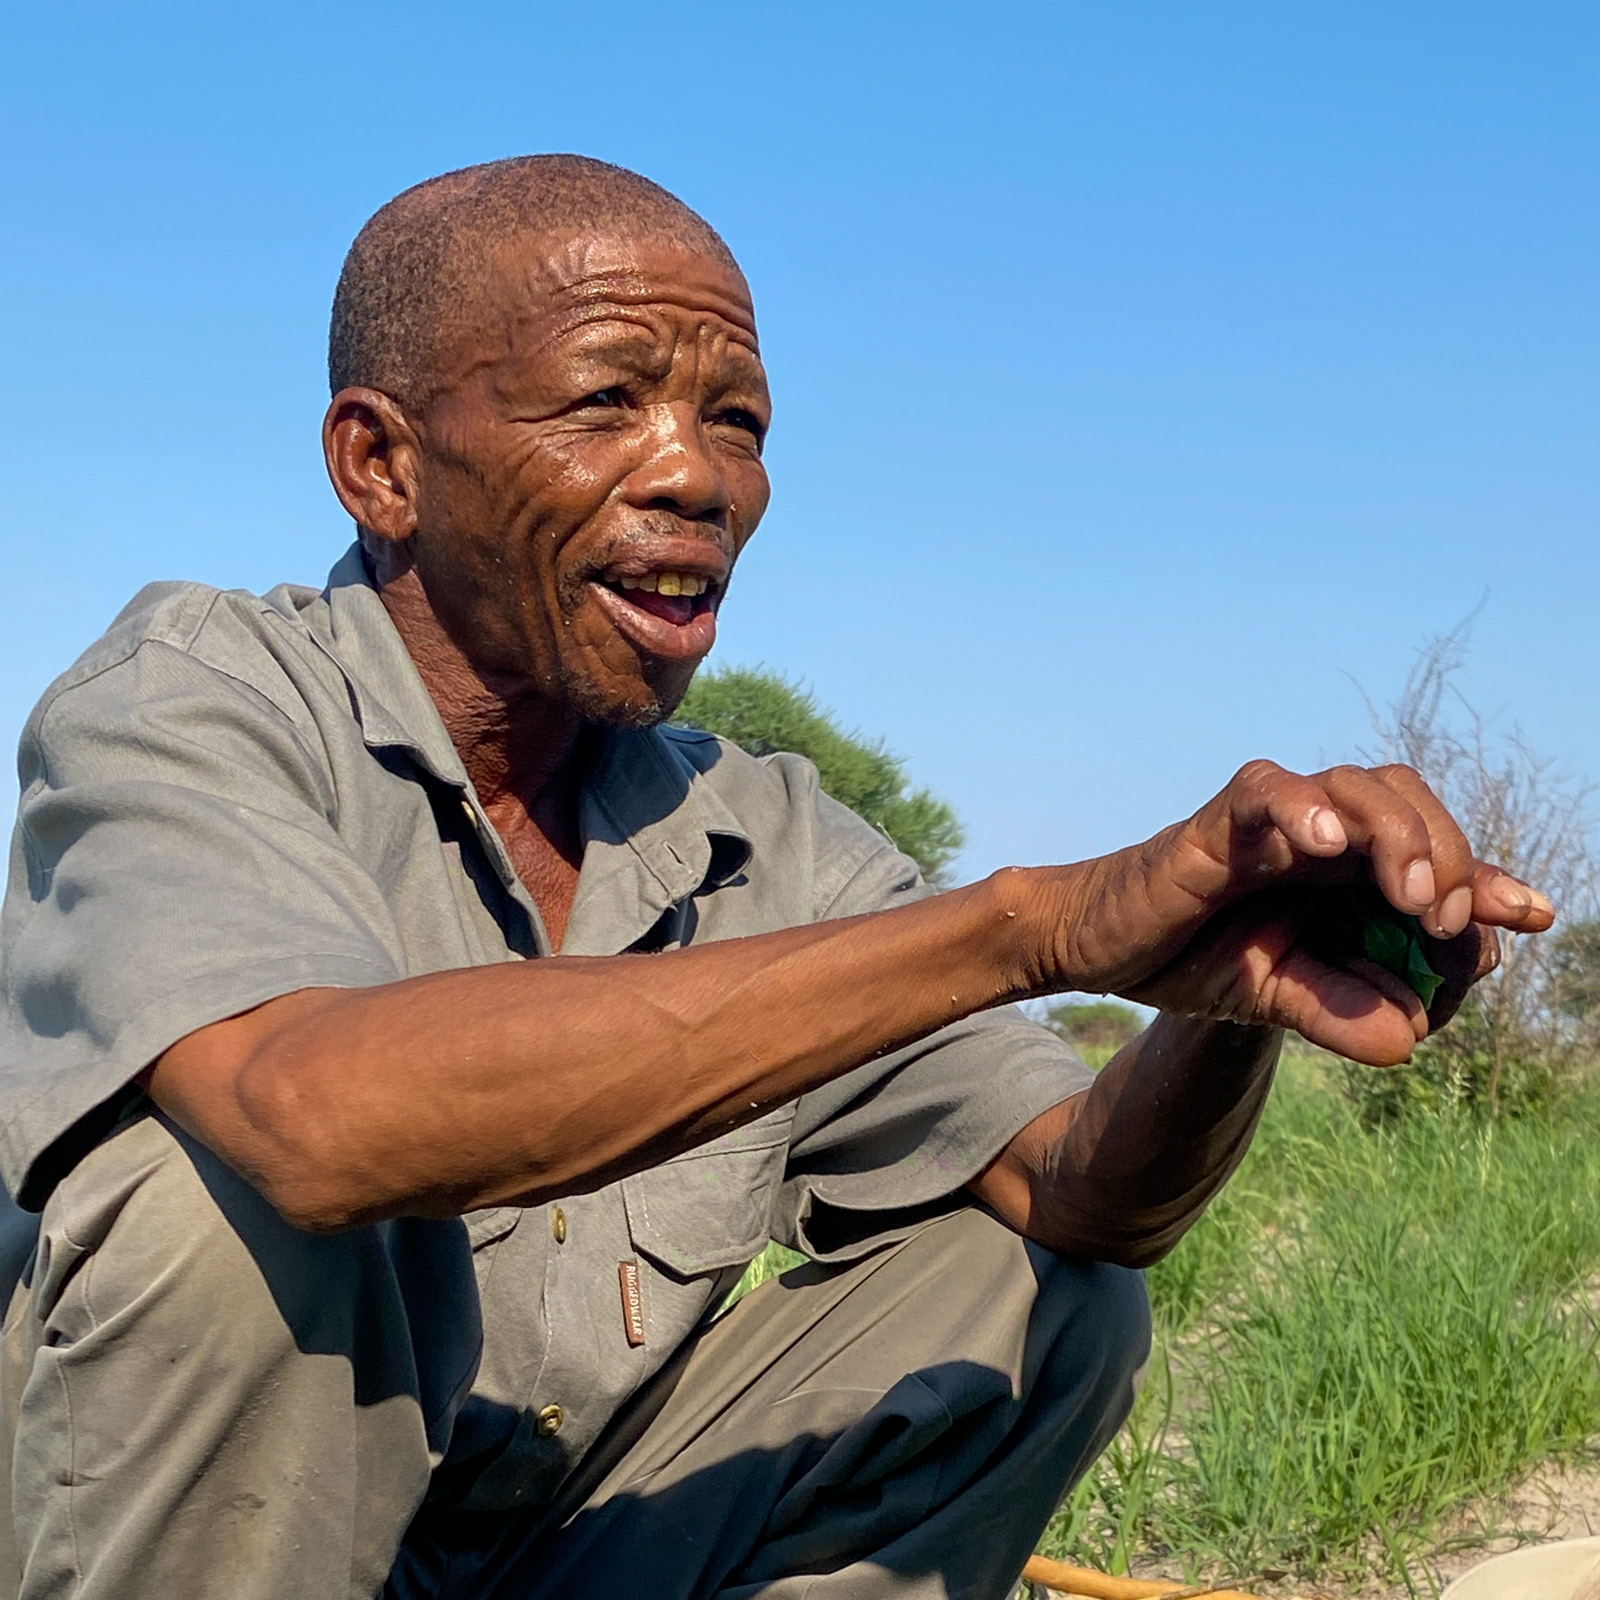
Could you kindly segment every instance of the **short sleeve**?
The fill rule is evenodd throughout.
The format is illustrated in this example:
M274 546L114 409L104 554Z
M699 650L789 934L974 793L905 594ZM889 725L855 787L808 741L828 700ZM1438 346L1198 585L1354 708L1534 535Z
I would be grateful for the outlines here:
M1009 1005L976 1014L814 1090L800 1099L791 1136L787 1171L775 1214L775 1237L817 1259L846 1261L898 1235L923 1217L955 1204L961 1192L1033 1118L1090 1086L1094 1074L1060 1038ZM830 919L888 909L932 894L914 863L857 816L819 791L816 797L819 879L830 885L817 916ZM841 882L840 862L849 867Z
M341 841L332 822L336 797L309 718L300 723L256 689L163 642L154 641L47 699L29 721L18 756L22 793L0 935L0 1172L24 1205L37 1206L129 1089L133 1079L171 1044L197 1029L302 987L374 985L402 976L401 946L382 893Z

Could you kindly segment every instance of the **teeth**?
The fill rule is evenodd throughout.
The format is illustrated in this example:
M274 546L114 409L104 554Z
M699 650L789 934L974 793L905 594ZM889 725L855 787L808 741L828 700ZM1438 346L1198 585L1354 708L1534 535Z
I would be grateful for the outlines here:
M712 585L710 580L696 575L674 572L664 572L657 574L652 573L641 576L622 575L617 581L623 590L641 589L647 592L654 592L671 597L697 597L706 593Z

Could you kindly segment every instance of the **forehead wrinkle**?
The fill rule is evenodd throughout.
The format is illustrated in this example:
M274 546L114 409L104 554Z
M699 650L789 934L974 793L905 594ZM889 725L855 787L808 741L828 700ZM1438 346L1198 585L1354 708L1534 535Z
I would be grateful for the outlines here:
M759 344L753 324L728 315L728 305L662 292L657 288L628 298L620 298L611 294L595 296L569 308L552 331L552 338L557 338L586 323L610 320L637 322L654 330L655 322L646 318L653 310L659 319L672 323L685 313L702 326L707 319L718 325L729 342L739 345L759 359ZM680 330L674 329L673 338L681 337Z
M641 316L567 319L564 324L544 332L530 345L519 338L519 324L508 327L500 355L490 364L489 385L504 399L513 398L526 390L531 378L536 388L551 380L551 371L538 372L539 363L551 357L636 369L645 376L671 367L680 339L674 328L654 326ZM622 336L613 340L590 341L563 352L562 345L587 329L602 329L607 322L633 326Z
M689 331L663 307L656 317L648 313L662 304L660 300L620 306L614 302L596 302L574 308L529 343L520 343L518 335L530 322L537 324L541 319L537 315L521 318L507 328L502 356L523 361L535 360L558 351L563 342L588 329L603 329L608 323L627 330L608 348L592 348L578 352L603 357L609 352L625 359L631 353L669 357L684 345L686 332L690 332L696 349L702 349L708 337L720 346L745 357L760 367L759 349L737 328L716 317L710 323L699 317Z
M710 315L728 324L754 343L757 336L753 309L747 298L727 295L709 285L667 285L642 273L607 271L584 276L561 285L549 296L555 301L569 300L583 304L608 303L621 307L654 305L671 306L695 315Z
M492 274L499 286L490 290L489 305L497 302L507 312L506 323L519 329L549 319L553 326L531 349L541 351L583 320L606 318L617 311L655 307L696 316L712 316L726 325L759 359L759 343L748 288L737 268L694 253L678 254L663 267L627 260L618 261L613 251L624 241L579 235L549 240L530 250L527 241L506 244L499 253Z
M621 348L659 347L663 343L676 343L676 332L657 325L643 316L613 307L597 307L579 314L561 317L554 325L540 330L531 342L522 342L519 337L531 322L536 326L544 319L536 315L518 318L507 327L505 354L530 359L549 354L575 335L590 329L601 329L608 323L632 326L633 331L614 342Z

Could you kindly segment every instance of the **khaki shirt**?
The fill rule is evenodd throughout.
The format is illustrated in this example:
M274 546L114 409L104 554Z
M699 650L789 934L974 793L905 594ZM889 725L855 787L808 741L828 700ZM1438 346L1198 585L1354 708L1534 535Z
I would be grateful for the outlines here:
M377 985L438 970L548 956L539 912L517 877L354 546L321 592L285 585L262 597L179 583L148 587L45 696L25 727L19 760L22 796L0 929L0 1176L25 1207L36 1209L85 1148L142 1103L132 1079L173 1041L297 988ZM737 1131L598 1191L538 1209L494 1208L451 1222L390 1222L391 1249L471 1249L479 1290L482 1347L443 1380L429 1427L459 1504L488 1508L544 1501L621 1405L709 1313L771 1236L822 1259L851 1259L948 1202L1030 1119L1087 1086L1090 1073L1056 1037L1009 1009L977 1015L854 1071ZM890 907L929 892L887 839L819 790L813 767L790 755L758 760L705 733L668 728L610 733L581 790L582 867L562 954L654 952Z

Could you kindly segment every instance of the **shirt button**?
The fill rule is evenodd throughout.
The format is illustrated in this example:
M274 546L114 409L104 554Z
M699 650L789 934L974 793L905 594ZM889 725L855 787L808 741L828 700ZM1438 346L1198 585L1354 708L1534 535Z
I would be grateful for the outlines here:
M552 1212L551 1221L552 1233L556 1243L563 1244L567 1237L567 1219L564 1211L560 1206L556 1206Z
M539 1411L537 1421L537 1431L541 1437L552 1437L560 1431L564 1421L564 1410L559 1404L549 1404Z

